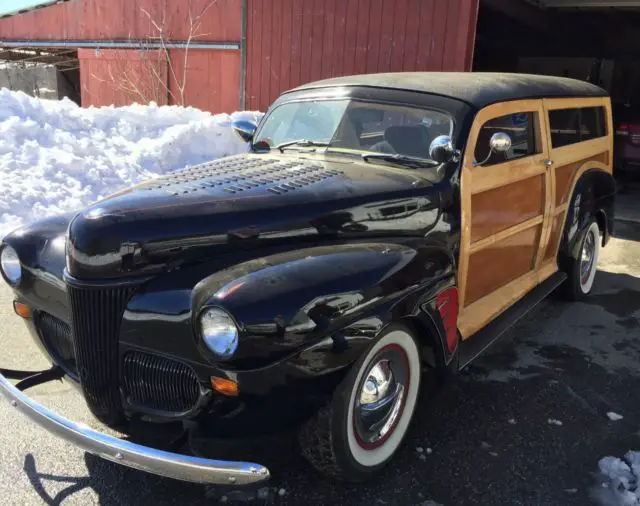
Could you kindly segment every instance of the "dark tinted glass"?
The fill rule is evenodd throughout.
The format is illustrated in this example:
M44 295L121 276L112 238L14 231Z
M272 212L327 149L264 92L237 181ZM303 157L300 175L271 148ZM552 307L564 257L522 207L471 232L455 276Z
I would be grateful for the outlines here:
M479 133L474 153L475 160L485 166L492 165L523 157L532 155L536 153L535 128L536 115L532 112L524 112L522 113L511 114L492 119L484 124ZM510 149L504 153L492 153L489 158L490 151L489 143L492 135L498 132L502 132L507 134L511 137L512 145Z
M552 147L556 148L576 143L580 141L579 131L578 127L579 123L579 108L572 109L561 109L549 111L549 119L550 123Z
M593 139L606 135L604 107L592 107L590 108L582 108L580 116L580 137L582 141Z
M550 123L552 147L556 148L600 137L606 135L605 114L603 107L589 107L585 108L578 108L553 110L549 112L549 119Z

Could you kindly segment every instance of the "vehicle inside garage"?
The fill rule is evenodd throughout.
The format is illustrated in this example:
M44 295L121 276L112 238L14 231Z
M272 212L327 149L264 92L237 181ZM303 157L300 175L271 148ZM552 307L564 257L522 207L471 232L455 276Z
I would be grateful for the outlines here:
M492 71L519 72L563 76L592 82L608 90L612 97L616 148L614 166L617 177L628 177L640 171L640 31L640 0L481 0L478 16L476 44L473 71Z

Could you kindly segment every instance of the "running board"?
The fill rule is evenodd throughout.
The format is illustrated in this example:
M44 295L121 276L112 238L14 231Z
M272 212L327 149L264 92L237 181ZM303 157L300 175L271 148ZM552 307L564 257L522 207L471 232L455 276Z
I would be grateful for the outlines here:
M460 371L467 366L491 346L508 330L566 280L567 276L564 272L556 272L546 280L530 291L521 299L479 331L460 344Z

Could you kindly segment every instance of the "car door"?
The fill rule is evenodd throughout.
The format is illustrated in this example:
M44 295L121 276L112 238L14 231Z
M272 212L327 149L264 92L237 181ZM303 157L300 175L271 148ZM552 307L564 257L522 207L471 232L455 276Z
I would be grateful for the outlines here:
M460 309L459 328L463 339L470 337L557 269L555 262L542 263L551 223L552 182L549 176L548 136L542 100L519 100L490 105L478 112L470 131L461 174L461 193L462 223L458 277ZM489 141L496 132L507 133L511 139L511 148L504 153L490 152Z
M594 168L599 168L607 172L612 173L612 162L609 149L612 144L613 126L607 99L596 97L590 98L560 98L543 100L549 136L549 155L550 161L549 176L551 180L551 211L553 220L542 262L556 258L574 188L577 181L585 171Z

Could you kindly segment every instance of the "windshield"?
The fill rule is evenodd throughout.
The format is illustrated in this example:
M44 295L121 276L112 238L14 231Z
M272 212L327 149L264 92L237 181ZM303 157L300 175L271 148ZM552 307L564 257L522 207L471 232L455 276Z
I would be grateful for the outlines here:
M314 145L327 146L327 149L349 152L354 151L361 153L386 153L427 159L430 144L438 135L452 135L453 119L447 114L433 110L406 106L364 102L350 99L329 100L305 101L284 103L270 112L254 138L254 143L265 142L271 147L284 146L294 149L303 149Z

